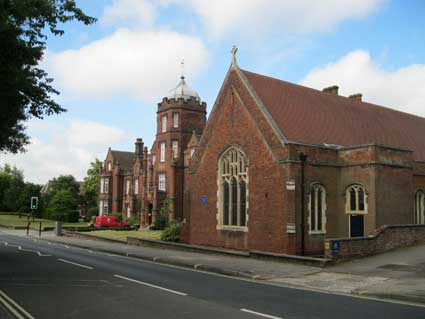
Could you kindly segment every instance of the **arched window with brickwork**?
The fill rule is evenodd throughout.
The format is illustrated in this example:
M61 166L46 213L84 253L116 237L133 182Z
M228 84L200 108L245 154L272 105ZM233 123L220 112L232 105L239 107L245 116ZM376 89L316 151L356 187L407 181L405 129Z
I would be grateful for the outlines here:
M414 220L415 224L425 224L425 192L421 190L418 190L415 195L415 216Z
M217 181L218 187L218 226L222 228L232 228L242 230L247 230L248 214L248 192L249 188L248 177L248 161L246 156L243 151L238 148L232 146L223 153L219 159L218 166L218 177Z
M326 211L327 207L326 202L326 196L327 196L325 188L320 184L316 183L311 186L309 197L309 233L311 234L326 233Z
M347 188L346 193L346 213L355 215L360 214L367 214L367 195L364 187L360 185L352 185Z

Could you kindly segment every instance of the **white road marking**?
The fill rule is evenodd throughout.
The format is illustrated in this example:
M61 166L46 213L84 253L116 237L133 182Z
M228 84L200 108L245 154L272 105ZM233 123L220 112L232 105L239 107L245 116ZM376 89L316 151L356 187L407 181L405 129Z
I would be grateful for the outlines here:
M265 318L276 319L283 319L285 318L269 315L263 313L257 312L251 310L245 309L240 309L241 311L249 313L260 316Z
M151 284L133 279L118 275L114 275L115 277L123 279L129 281L137 283L143 285L158 289L162 290L176 294L184 296L188 296L186 295L188 294L177 291L169 289Z
M48 254L43 254L39 251L31 250L27 249L24 249L20 247L19 250L29 252L33 252L37 254L38 254L38 256L43 257L52 256Z
M4 292L0 290L0 302L19 319L36 319L18 304L4 293Z
M63 262L66 263L67 263L77 266L88 269L92 270L95 268L88 266L86 266L81 264L66 260L62 259L59 258L58 260Z

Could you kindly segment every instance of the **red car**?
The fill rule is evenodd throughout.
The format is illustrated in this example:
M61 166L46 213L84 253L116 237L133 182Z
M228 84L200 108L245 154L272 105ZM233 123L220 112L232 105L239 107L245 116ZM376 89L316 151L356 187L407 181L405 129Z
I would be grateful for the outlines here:
M96 219L95 223L90 222L90 225L92 225L96 227L103 227L120 228L129 227L130 225L129 223L121 221L118 217L114 216L97 216Z

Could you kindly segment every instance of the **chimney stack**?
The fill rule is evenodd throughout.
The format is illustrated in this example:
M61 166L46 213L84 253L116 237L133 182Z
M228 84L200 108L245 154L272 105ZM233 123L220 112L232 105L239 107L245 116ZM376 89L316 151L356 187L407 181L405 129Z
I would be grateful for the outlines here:
M351 100L362 101L362 95L361 93L358 93L350 95L349 96L348 98L353 99Z
M143 157L144 144L142 138L137 138L135 144L135 154L138 156Z
M338 91L339 87L336 85L332 85L334 86L327 87L322 90L324 92L329 94L338 95Z

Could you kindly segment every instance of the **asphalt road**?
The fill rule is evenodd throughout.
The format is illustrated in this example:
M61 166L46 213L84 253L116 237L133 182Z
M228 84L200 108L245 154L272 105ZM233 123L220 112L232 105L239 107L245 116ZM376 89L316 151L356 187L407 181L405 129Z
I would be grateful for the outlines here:
M322 318L354 319L365 318L410 318L425 319L425 307L379 301L277 286L250 281L237 279L153 263L125 257L100 253L45 241L0 234L0 318L35 318L39 319L60 318L206 318L281 318L285 319ZM7 315L4 310L8 307L17 313L13 316Z

